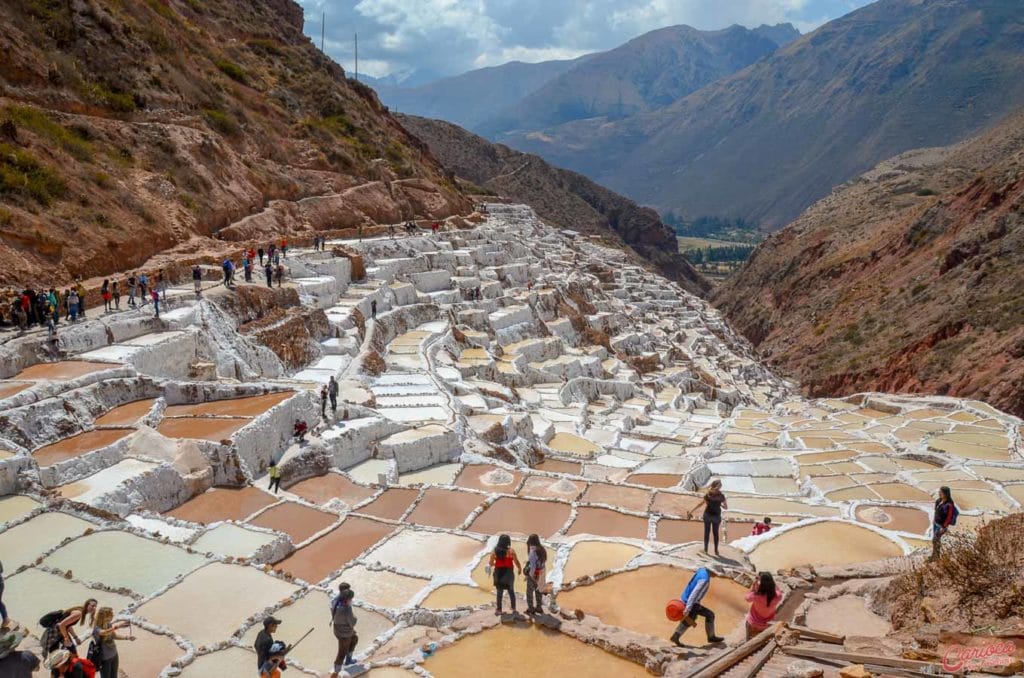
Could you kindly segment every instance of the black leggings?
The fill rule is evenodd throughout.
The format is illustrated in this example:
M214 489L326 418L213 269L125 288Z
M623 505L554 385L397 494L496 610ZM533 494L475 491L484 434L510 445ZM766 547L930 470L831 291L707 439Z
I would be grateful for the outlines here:
M721 515L712 515L704 512L703 516L704 530L703 536L704 550L707 553L709 542L709 536L713 533L713 540L716 553L718 552L719 544L719 531L721 520Z
M496 592L496 600L497 610L501 612L503 605L503 593L507 590L509 597L512 611L516 612L515 582L514 575L510 571L498 573L494 580Z
M102 661L99 668L99 671L101 678L118 678L119 663L119 659L118 655L114 655L114 657Z

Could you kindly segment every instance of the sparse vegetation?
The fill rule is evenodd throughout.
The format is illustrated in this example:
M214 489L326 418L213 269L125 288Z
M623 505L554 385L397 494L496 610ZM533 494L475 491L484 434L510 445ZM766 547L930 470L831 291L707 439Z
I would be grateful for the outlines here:
M242 67L227 59L219 59L216 63L217 68L231 79L243 84L247 83L247 74L242 68Z
M105 84L100 82L83 83L81 87L82 94L89 100L98 105L113 111L121 113L131 113L137 110L138 106L134 97L127 93L115 91Z
M203 109L203 115L212 128L225 135L232 136L237 135L240 131L240 127L233 117L229 113L216 109Z
M43 205L48 205L65 194L66 188L65 184L54 171L40 162L30 152L17 149L7 144L0 143L0 194L15 196L19 195L26 196Z
M935 190L928 188L921 188L915 192L915 195L923 197L926 196L933 196L937 194Z
M57 122L41 110L25 106L11 106L3 109L3 115L18 127L28 130L40 137L49 141L62 148L78 160L89 161L92 156L92 149L82 129L70 129Z

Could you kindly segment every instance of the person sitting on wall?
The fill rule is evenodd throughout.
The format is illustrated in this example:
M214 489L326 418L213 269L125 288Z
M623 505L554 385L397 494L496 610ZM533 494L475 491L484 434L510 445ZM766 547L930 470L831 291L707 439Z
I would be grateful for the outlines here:
M308 430L308 425L304 420L296 419L294 424L293 433L295 437L301 443L305 442L305 436Z

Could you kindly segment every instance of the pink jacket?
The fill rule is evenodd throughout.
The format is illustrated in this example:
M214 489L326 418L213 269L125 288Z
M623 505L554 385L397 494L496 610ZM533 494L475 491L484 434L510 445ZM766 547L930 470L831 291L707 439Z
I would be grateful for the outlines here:
M746 617L746 622L756 629L764 629L774 620L778 607L783 597L777 592L775 598L769 603L763 595L759 595L753 591L749 591L746 595L746 600L752 603Z

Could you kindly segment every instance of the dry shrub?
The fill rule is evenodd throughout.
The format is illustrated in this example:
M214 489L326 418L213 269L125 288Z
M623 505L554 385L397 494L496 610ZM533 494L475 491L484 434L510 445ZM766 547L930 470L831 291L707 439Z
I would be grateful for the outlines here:
M363 360L362 365L363 372L372 376L378 376L386 371L387 366L380 354L375 351L370 350Z
M602 346L610 353L614 353L610 343L610 337L606 332L587 327L581 332L582 340L586 343L597 346Z

